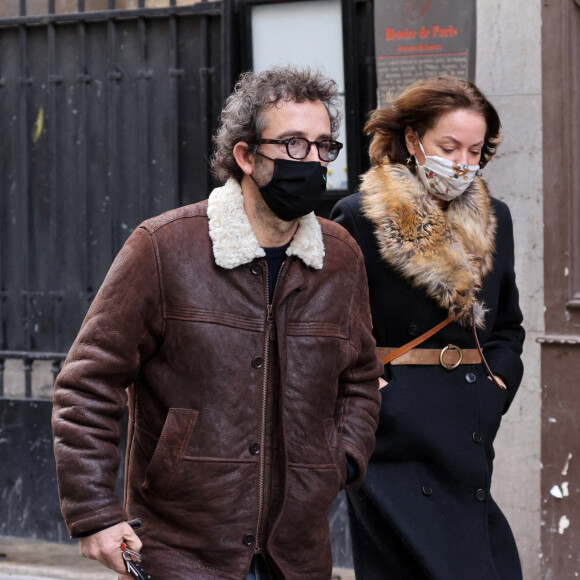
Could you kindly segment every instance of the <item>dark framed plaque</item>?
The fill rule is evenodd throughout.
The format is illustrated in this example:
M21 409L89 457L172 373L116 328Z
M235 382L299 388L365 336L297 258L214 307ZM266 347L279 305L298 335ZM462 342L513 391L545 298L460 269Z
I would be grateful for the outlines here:
M456 76L473 81L475 76L476 18L476 0L403 0L399 1L375 1L375 30L377 85L379 106L384 105L386 96L390 92L397 93L416 80L438 76L443 74Z

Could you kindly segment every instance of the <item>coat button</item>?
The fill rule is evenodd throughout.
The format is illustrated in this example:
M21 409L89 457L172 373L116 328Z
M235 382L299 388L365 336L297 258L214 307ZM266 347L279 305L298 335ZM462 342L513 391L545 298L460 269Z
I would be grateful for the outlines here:
M473 441L476 443L481 443L482 439L482 437L481 433L477 432L474 432L472 435Z
M465 380L469 383L474 383L476 380L476 375L473 373L466 373L465 378Z
M255 275L258 275L262 273L263 269L261 264L257 263L252 263L250 267L250 271Z
M414 324L412 324L408 326L408 334L411 336L416 336L418 333L418 326Z
M432 488L426 485L424 485L421 490L423 494L424 495L428 497L432 495Z
M253 545L255 541L255 537L253 535L249 534L244 536L242 541L245 546L249 546Z
M481 501L482 501L486 498L486 494L485 490L481 489L477 489L479 490L476 490L475 495L476 500Z
M252 366L255 368L261 368L263 365L263 358L261 357L255 357L252 362Z
M252 455L258 455L260 452L260 445L257 443L253 443L249 446L249 450Z

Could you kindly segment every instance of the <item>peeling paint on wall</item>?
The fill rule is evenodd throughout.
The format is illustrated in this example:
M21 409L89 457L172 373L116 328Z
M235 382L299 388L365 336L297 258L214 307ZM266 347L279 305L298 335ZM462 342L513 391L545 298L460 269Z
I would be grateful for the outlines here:
M573 455L570 453L568 453L568 457L567 458L563 469L561 473L562 473L563 476L566 476L568 472L570 460L572 459Z
M556 484L550 490L550 495L558 499L562 499L569 496L569 482L563 482L560 486Z
M558 528L558 532L559 534L563 534L565 530L569 527L570 523L569 519L564 514L560 519Z

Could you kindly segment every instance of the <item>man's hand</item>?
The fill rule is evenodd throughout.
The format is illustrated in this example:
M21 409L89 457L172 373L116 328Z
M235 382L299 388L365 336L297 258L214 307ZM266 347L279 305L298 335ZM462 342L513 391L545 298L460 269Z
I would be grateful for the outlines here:
M127 570L122 557L122 553L120 547L123 541L133 551L140 552L142 545L141 541L127 522L122 522L92 535L80 538L80 550L82 556L91 559L96 560L108 568L122 575L126 575Z

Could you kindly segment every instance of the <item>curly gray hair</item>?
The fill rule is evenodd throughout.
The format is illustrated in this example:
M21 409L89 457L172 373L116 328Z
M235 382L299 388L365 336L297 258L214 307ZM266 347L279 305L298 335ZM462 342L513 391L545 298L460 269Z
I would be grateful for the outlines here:
M241 180L243 173L237 164L233 155L234 146L239 142L254 143L260 139L264 126L261 113L281 101L291 101L300 102L321 100L329 114L332 135L335 139L340 128L341 116L337 85L334 81L322 75L319 71L308 68L298 68L291 66L284 67L274 67L259 73L247 72L241 75L221 114L218 130L214 138L215 149L211 159L212 172L217 179L224 181L231 177Z

